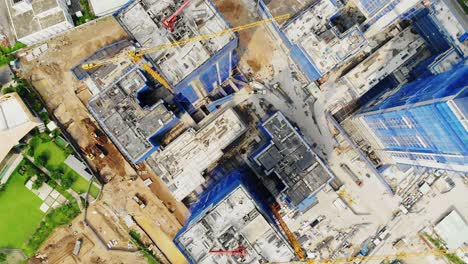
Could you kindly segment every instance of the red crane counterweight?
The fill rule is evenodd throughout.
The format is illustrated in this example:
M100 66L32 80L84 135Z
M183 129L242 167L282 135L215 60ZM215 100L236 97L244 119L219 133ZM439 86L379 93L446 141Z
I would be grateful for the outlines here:
M228 255L232 255L240 257L244 257L247 256L248 252L247 253L247 248L243 246L240 246L232 250L211 250L208 252L215 254Z
M172 15L166 18L162 21L162 23L164 27L172 32L174 31L175 22L177 18L181 13L188 5L191 1L192 0L186 0Z

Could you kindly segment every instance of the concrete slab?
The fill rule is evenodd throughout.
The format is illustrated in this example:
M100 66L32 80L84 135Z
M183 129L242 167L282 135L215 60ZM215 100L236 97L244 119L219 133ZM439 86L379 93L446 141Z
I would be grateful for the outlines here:
M40 207L39 209L43 212L46 213L49 209L50 208L47 204L43 203Z

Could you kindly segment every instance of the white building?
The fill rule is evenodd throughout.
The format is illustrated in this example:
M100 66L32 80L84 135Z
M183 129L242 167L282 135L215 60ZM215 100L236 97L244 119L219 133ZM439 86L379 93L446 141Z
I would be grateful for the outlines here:
M17 93L12 93L0 96L0 162L4 159L12 148L28 133L37 126L41 124L41 122L38 118L33 116Z
M12 26L17 40L27 45L31 45L50 38L73 28L74 26L72 18L68 11L66 0L5 0L8 10Z
M128 2L130 1L128 0L89 0L90 4L93 11L95 15L99 17L109 15L116 11Z
M446 242L448 249L454 249L467 246L468 244L468 225L459 213L455 210L453 210L438 223L434 227L435 232Z

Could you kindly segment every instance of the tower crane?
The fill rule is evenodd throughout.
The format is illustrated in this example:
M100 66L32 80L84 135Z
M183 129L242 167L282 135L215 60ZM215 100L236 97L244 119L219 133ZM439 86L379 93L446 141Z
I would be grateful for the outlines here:
M174 31L174 28L175 22L177 18L184 9L188 6L191 1L192 0L186 0L172 15L164 19L162 23L164 27L172 32Z
M271 205L271 209L273 214L277 220L281 228L284 232L290 243L293 248L294 251L300 261L304 261L307 263L314 263L306 259L306 255L299 242L297 238L294 234L289 228L283 219L279 211L280 211L280 206L278 203L274 203Z
M129 52L128 54L120 54L108 59L91 61L83 64L80 66L85 70L90 70L94 68L109 64L117 63L128 58L129 57L135 64L139 63L144 55L153 53L161 50L173 48L178 46L182 46L192 42L195 42L205 40L248 29L269 23L275 21L285 20L289 18L291 14L284 14L276 17L261 20L239 26L219 31L201 35L169 43L148 48L138 48ZM141 67L147 72L167 89L173 92L173 90L164 78L147 63L146 63ZM185 4L189 2L191 0L187 0Z

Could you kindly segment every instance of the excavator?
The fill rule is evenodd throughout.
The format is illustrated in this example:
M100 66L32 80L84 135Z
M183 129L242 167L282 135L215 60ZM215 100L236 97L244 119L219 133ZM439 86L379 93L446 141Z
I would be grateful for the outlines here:
M128 58L130 58L135 64L139 63L144 55L153 53L161 50L173 48L178 46L182 46L192 42L195 42L213 38L259 26L275 21L287 20L291 14L284 14L271 18L265 19L235 27L219 31L201 35L173 42L148 48L138 48L131 51L127 54L121 54L108 59L98 60L85 63L80 66L85 70L90 70L94 68L109 64L117 63ZM163 20L162 25L170 31L173 31L176 20L185 7L187 7L191 0L186 0L177 10L174 14ZM173 93L172 89L166 80L155 70L147 63L145 63L140 67L144 70L160 83L167 89Z

